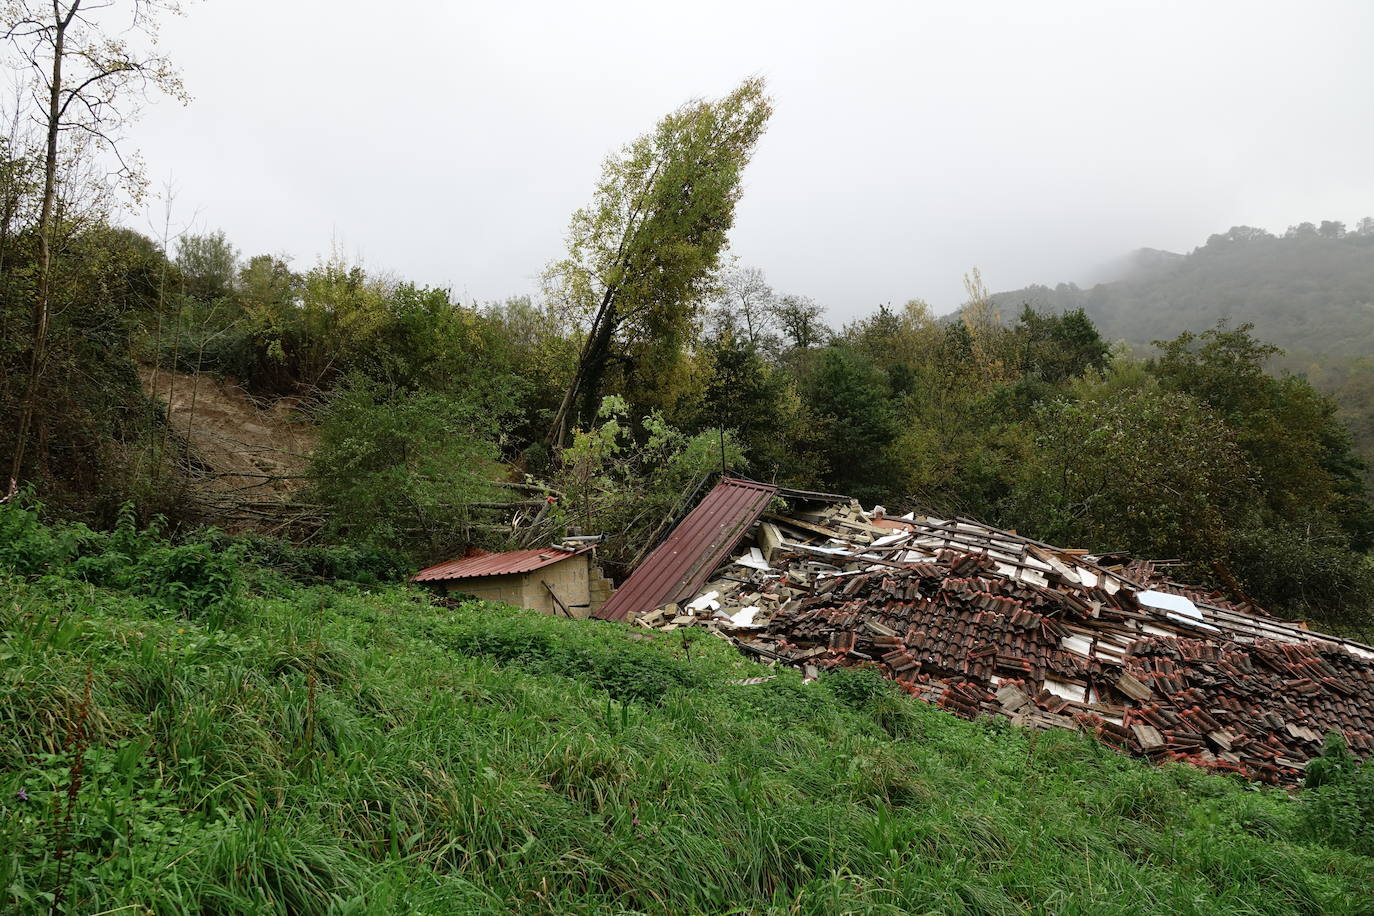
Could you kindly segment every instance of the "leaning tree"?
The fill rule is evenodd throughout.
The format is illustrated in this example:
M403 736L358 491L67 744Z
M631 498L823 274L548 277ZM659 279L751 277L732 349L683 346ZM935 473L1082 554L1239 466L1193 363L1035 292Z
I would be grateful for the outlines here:
M548 297L584 323L586 336L574 374L549 430L547 441L552 449L564 445L573 424L593 421L608 371L617 365L626 370L647 344L681 341L711 293L741 190L741 176L772 111L762 79L752 77L719 101L692 101L663 118L655 129L607 158L591 205L574 213L569 230L567 257L551 264L544 275Z

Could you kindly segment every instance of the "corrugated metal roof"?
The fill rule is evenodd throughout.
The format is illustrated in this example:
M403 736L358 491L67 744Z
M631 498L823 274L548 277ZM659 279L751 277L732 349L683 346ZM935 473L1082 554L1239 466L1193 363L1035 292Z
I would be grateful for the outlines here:
M728 552L733 549L778 491L775 486L734 478L723 478L614 593L611 599L593 616L608 620L622 620L663 605L693 596Z
M552 547L496 553L481 553L468 557L449 561L421 570L411 577L411 581L442 581L501 575L527 573L584 553L593 548L588 546L575 551L566 551Z

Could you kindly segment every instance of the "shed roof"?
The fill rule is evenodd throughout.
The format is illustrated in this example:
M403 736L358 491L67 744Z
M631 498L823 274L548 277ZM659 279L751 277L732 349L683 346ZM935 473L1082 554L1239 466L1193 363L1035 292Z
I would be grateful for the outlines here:
M692 596L759 517L778 490L776 486L735 478L723 478L616 591L611 599L593 615L606 620L623 620L645 611Z
M469 557L452 560L421 570L411 577L412 582L443 581L493 576L528 573L584 553L592 549L590 545L574 551L550 547L495 553L481 552Z

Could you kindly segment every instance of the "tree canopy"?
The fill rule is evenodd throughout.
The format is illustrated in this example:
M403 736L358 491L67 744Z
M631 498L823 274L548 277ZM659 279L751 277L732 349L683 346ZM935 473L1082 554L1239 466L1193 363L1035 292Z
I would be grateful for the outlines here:
M606 159L591 205L574 213L568 232L568 256L551 264L545 273L546 294L586 327L586 337L572 382L550 427L549 442L562 445L573 422L589 423L596 413L608 370L631 376L644 362L673 360L687 340L711 290L741 192L741 176L772 112L762 79L752 78L718 101L692 101L663 118L655 129Z

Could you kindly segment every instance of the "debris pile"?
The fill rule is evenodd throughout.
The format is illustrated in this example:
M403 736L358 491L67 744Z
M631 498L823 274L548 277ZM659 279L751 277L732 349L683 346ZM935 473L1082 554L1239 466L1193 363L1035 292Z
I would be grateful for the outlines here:
M1158 760L1174 759L1277 784L1295 783L1329 731L1342 732L1356 755L1374 755L1374 650L1265 615L1247 600L1172 583L1153 564L1055 547L966 519L885 518L881 507L868 514L855 503L803 504L785 514L762 513L741 546L721 563L696 597L639 614L637 625L660 629L703 625L755 657L801 668L809 677L834 667L871 663L913 695L967 717L1002 715L1024 726L1081 729L1124 751Z

